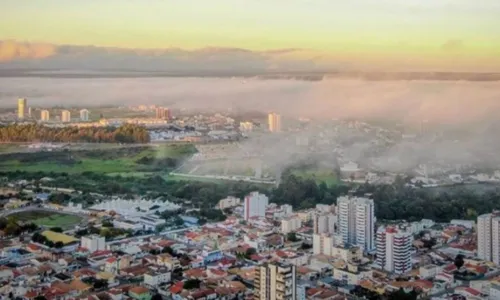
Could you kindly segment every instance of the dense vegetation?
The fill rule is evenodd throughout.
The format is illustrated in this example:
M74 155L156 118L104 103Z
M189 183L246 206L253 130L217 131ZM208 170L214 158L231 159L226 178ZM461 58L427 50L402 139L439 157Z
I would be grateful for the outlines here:
M363 196L368 192L374 200L376 217L380 220L388 220L405 219L410 221L427 218L445 222L454 219L474 219L480 214L489 212L500 207L500 187L486 192L479 192L458 186L445 191L436 192L432 189L416 189L405 186L403 178L398 178L393 185L377 185L363 184L358 186L336 185L328 186L324 183L317 184L313 179L303 179L288 172L284 172L279 187L274 187L244 182L229 182L221 184L209 182L168 180L160 176L140 177L109 176L92 172L86 172L79 174L52 173L0 172L0 178L4 176L11 180L18 179L39 180L44 177L50 177L55 180L43 184L61 187L78 189L84 193L73 195L72 201L92 204L94 197L89 193L98 193L106 195L123 195L131 198L135 193L151 198L159 198L182 203L187 207L200 208L204 211L198 215L202 218L211 219L220 219L221 215L216 215L212 210L219 200L229 195L242 198L251 191L259 191L270 196L270 201L279 204L292 204L296 209L314 207L317 203L331 204L335 203L338 196L345 195L350 191L355 195ZM53 197L52 201L65 202L69 200L64 197Z
M0 142L76 142L99 143L148 143L150 140L149 133L144 127L131 124L124 125L119 127L87 127L83 128L73 127L65 127L61 128L30 124L24 125L15 124L0 127Z

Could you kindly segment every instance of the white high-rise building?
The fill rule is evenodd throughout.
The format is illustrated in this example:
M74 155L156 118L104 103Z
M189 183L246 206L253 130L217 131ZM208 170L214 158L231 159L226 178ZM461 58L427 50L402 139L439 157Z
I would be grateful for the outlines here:
M268 116L268 127L270 132L280 132L281 130L281 116L278 114L274 113L270 113Z
M487 261L491 261L500 266L500 212L496 211L492 213L480 215L477 222L477 254L479 258Z
M381 226L377 232L377 257L376 262L379 267L389 272L392 272L396 274L404 274L412 270L411 251L413 240L411 233L400 231L392 227L385 228Z
M265 195L257 192L253 192L245 197L244 202L244 220L248 220L253 217L265 217L266 209L269 203L269 198Z
M24 119L26 115L27 104L27 100L24 98L19 98L18 101L18 112L17 110L18 115L18 119Z
M81 239L81 247L87 249L92 253L96 251L99 251L107 249L106 248L105 238L97 235L93 235L89 236L83 236Z
M296 216L294 216L289 218L281 220L281 229L282 233L287 234L287 233L294 232L302 227L302 222L300 218Z
M344 244L359 246L364 251L371 251L375 250L375 226L374 205L373 200L367 198L355 197L344 197L346 196L337 198L338 218L338 232L341 237Z
M48 122L50 119L50 114L48 110L43 110L41 111L40 120L43 122Z
M296 300L296 284L297 280L296 275L296 267L290 264L272 263L267 264L256 267L254 272L254 300L267 300L271 299L290 300Z
M90 121L89 120L89 110L85 109L81 109L83 110L80 110L80 120L84 122Z
M67 123L71 121L71 115L70 111L66 110L63 110L61 114L61 121L65 123Z

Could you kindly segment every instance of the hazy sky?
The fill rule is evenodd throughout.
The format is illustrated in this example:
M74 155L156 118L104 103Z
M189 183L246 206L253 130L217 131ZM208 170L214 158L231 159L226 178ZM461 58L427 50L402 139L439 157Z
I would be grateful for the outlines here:
M254 51L295 48L308 50L304 57L326 62L345 61L360 61L367 64L390 67L391 63L395 62L409 69L425 65L428 69L445 70L500 70L500 0L358 0L343 1L331 0L94 0L0 0L0 40L14 40L22 42L40 42L56 44L87 45L127 48L165 48L176 47L190 50L207 47L231 47L248 49Z

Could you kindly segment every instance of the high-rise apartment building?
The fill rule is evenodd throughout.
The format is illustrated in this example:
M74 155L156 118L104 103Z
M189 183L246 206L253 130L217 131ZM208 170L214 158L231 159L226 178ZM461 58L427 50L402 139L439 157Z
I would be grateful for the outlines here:
M48 110L42 110L40 116L40 120L43 122L48 122L50 119L50 114Z
M170 109L163 107L157 107L155 112L156 118L157 119L161 119L170 120L172 117Z
M81 109L83 110L80 110L80 120L84 122L85 122L89 121L89 114L90 114L89 110L85 109Z
M71 115L70 111L66 110L63 110L61 114L61 121L65 123L70 122L71 120Z
M270 132L280 132L281 130L281 116L278 114L274 113L270 113L268 116L268 128Z
M322 254L323 255L331 256L332 254L332 250L334 246L334 238L332 235L326 234L313 234L313 251L314 255Z
M493 213L480 215L477 221L477 254L479 258L487 261L491 261L498 265L500 264L500 211L494 211Z
M265 217L266 209L269 203L268 197L265 195L257 192L253 192L245 197L244 202L244 219L247 220L253 217Z
M22 98L18 99L18 109L17 114L18 112L18 119L23 119L26 117L27 101L25 98Z
M377 257L376 262L379 267L389 272L392 272L396 274L404 274L412 270L411 251L413 240L411 233L404 232L392 227L380 227L377 233L376 247L377 249Z
M267 300L271 299L276 300L296 300L296 267L290 264L270 263L255 267L254 286L254 300Z
M337 219L336 215L329 213L331 214L315 214L313 218L313 232L316 234L328 233L333 234L335 233L335 225L337 221Z
M28 107L28 109L27 113L29 118L33 117L32 116L32 108L30 107Z
M344 244L359 246L362 250L367 252L375 250L375 226L374 205L373 200L367 198L357 197L348 197L344 196L337 199L338 217L338 232Z

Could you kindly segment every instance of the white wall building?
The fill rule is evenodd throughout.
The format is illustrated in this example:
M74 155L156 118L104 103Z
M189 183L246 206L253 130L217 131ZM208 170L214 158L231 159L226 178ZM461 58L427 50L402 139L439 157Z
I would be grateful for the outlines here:
M365 251L372 251L376 248L375 243L375 226L374 205L373 200L367 198L353 197L339 197L337 201L338 215L338 231L344 244L356 245L360 247Z
M240 205L241 203L241 199L231 196L227 196L229 197L219 200L219 202L217 208L223 210L223 209L235 207Z
M84 122L90 121L89 120L89 114L90 114L88 110L87 109L84 109L80 110L80 120Z
M498 265L500 264L500 212L494 211L493 213L480 215L477 222L477 231L478 235L477 240L477 256L481 259L488 261L491 261Z
M332 254L332 249L334 246L334 240L333 236L326 234L314 234L313 237L313 251L314 255L322 254L324 255L331 256Z
M295 232L297 230L302 227L302 222L300 218L298 217L290 217L290 218L282 220L281 223L281 229L282 233L286 234L291 232Z
M291 205L285 204L283 205L281 205L280 208L282 211L284 216L289 216L293 214L293 207Z
M411 250L413 239L412 235L410 233L399 231L395 228L391 227L386 228L381 226L377 232L377 258L376 262L379 267L389 272L393 272L397 274L404 274L412 270Z
M144 283L152 287L157 287L163 283L167 283L171 281L171 272L169 271L165 268L166 269L153 270L148 272L144 274Z
M253 217L265 217L266 209L269 203L268 197L265 195L257 192L253 192L245 197L244 202L244 219L247 220Z
M334 234L335 230L335 225L337 222L337 216L333 214L329 213L331 214L316 214L313 219L313 226L314 233L318 234L327 233Z
M89 236L83 236L81 239L81 247L87 249L92 253L97 251L101 251L106 249L106 245L105 238L97 235L93 235Z

